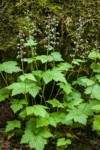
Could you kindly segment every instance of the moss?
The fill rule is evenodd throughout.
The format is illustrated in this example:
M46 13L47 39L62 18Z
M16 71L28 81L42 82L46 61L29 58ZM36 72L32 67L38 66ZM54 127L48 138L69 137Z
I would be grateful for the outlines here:
M40 40L42 40L43 36L42 30L43 32L45 29L43 22L48 14L54 14L58 16L60 20L59 31L61 34L61 43L62 47L60 46L62 50L63 46L66 52L66 50L70 51L70 49L72 49L73 44L72 40L76 40L75 33L78 26L77 24L80 16L83 17L84 23L84 33L82 38L87 39L88 39L89 43L90 43L91 47L95 47L95 41L99 41L98 40L100 36L99 32L100 26L100 2L99 0L95 1L93 0L89 1L83 0L72 1L70 4L70 0L36 0L38 1L32 0L33 1L27 0L21 0L23 1L15 0L16 1L10 0L6 1L6 0L1 1L3 2L0 12L0 18L1 22L0 27L0 42L1 48L0 46L0 51L11 51L15 52L14 56L15 58L16 52L16 46L17 40L16 36L19 30L23 30L23 26L27 24L26 23L24 17L24 12L28 10L33 13L32 14L32 19L37 21L37 31L38 31ZM4 57L8 57L7 59L11 58L12 57L8 55ZM13 55L12 58L13 60Z

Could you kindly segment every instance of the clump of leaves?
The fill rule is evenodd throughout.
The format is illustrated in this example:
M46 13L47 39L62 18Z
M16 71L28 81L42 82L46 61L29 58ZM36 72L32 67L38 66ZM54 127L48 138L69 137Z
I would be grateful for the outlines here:
M100 133L100 85L99 86L100 80L100 74L99 76L100 69L100 65L96 63L96 59L100 59L100 53L93 51L89 54L88 58L93 61L90 67L93 71L93 75L89 77L87 76L81 76L78 74L77 78L73 81L68 81L69 77L75 69L76 65L81 66L81 63L84 63L83 60L72 59L72 63L66 62L65 63L60 53L55 51L54 47L50 47L46 49L47 53L44 55L39 56L34 54L34 45L37 45L36 41L32 40L33 39L28 40L24 45L30 48L31 46L32 53L32 57L28 58L22 60L22 64L27 62L29 66L31 71L27 73L28 72L23 71L17 66L17 62L13 61L3 62L5 63L0 64L0 73L7 84L7 78L5 77L5 73L8 74L19 72L23 72L18 77L16 82L10 84L10 85L6 84L6 88L0 89L0 101L3 101L9 98L11 102L11 107L14 113L18 115L18 119L17 117L16 120L7 121L6 132L14 132L22 128L23 132L20 144L28 144L30 148L34 148L37 150L43 150L48 142L49 138L53 138L57 142L56 147L60 147L64 148L71 144L71 139L67 139L61 135L56 139L52 130L53 127L56 131L58 126L65 125L69 127L67 128L72 128L75 123L81 124L85 126L87 125L87 121L91 116L93 119L93 129ZM52 87L50 87L48 95L45 94L50 84L52 84ZM41 70L39 66L40 64L44 66ZM19 94L20 99L16 98ZM83 89L82 92L79 88L79 87ZM24 121L25 125L23 128L23 122ZM88 99L84 98L88 95Z

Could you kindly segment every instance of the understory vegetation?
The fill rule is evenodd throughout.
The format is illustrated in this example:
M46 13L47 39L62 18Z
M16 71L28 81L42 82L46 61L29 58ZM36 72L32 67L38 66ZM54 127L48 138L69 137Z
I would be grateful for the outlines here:
M67 149L69 145L73 144L73 140L74 138L79 140L78 136L72 135L71 132L74 129L79 128L83 129L84 127L89 126L89 130L96 132L97 136L100 136L100 45L98 29L100 24L98 22L99 15L97 16L92 16L92 6L100 6L100 3L92 1L89 3L84 0L83 2L79 1L70 3L63 0L57 2L52 0L52 1L41 0L36 2L23 1L23 2L16 1L16 7L18 11L16 16L17 22L16 27L13 32L17 35L13 38L14 34L7 38L7 43L9 38L11 38L8 45L2 42L1 51L5 49L9 51L14 50L14 58L7 58L9 59L2 58L0 65L0 74L2 79L0 81L0 102L9 101L12 110L14 114L14 119L6 121L5 130L8 140L13 137L17 137L20 143L28 145L30 149L43 150L47 144L51 144L54 149L59 150ZM4 38L3 31L7 29L3 27L1 34L2 39ZM93 8L93 14L96 14L96 10ZM67 10L63 10L65 6L69 9ZM81 10L85 5L85 11ZM37 7L33 12L33 9L36 5ZM3 24L8 17L7 18L2 21ZM80 9L80 14L77 13ZM35 17L34 12L37 12ZM88 17L86 13L88 10ZM65 133L61 130L64 129ZM41 11L37 10L41 8ZM22 15L19 15L20 11ZM26 10L21 10L22 8Z

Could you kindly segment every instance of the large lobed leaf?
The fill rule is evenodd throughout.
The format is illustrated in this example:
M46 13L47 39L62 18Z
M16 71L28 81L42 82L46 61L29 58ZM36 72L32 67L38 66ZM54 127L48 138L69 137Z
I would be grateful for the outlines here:
M37 42L36 41L32 39L28 39L26 43L24 43L24 46L31 46L29 47L33 46L36 46L37 44Z
M21 145L22 144L26 143L24 144L28 143L30 147L31 148L35 148L37 150L44 150L44 147L46 143L47 145L47 140L38 135L35 135L35 134L30 131L32 130L25 130L24 136L23 134L21 141Z
M16 128L20 128L21 126L21 124L19 120L12 120L14 121L9 121L7 122L6 131L7 132L11 131Z
M70 139L60 138L57 140L57 146L65 146L66 144L66 146L70 144L71 144L71 140Z
M93 125L93 130L100 131L100 115L96 115L94 116Z
M100 64L93 62L90 67L91 67L91 70L92 68L94 72L96 72L100 73Z
M46 143L47 145L47 138L51 137L52 135L48 130L48 128L43 128L45 127L41 128L37 128L36 125L36 120L35 118L31 118L27 121L25 130L23 135L21 141L22 144L27 143L29 144L30 148L35 148L37 150L44 150L44 147Z
M59 85L62 90L63 88L63 91L67 94L68 94L72 92L72 89L71 84L70 84L66 82L67 83L58 83L58 85Z
M54 126L52 127L56 127L58 123L63 123L64 124L65 123L65 119L66 115L65 113L57 112L53 112L55 113L52 113L48 116L44 117L46 118L39 118L41 117L37 118L37 124L36 122L37 126L38 127L45 127L49 125ZM68 121L67 123L69 123Z
M100 104L96 104L98 105L95 105L90 109L95 110L100 112Z
M85 60L81 59L73 59L72 62L72 64L79 65L81 65L79 64L85 62Z
M42 105L33 105L35 106L30 106L26 108L27 115L30 115L35 114L33 115L38 116L45 117L47 115L47 111L44 109L47 109L47 107Z
M73 86L74 84L78 84L84 86L89 86L94 84L94 80L93 82L90 78L89 80L86 76L82 76L84 77L80 77L75 81L73 82Z
M63 104L61 103L56 99L51 99L53 100L49 100L46 102L52 105L52 107L64 108Z
M66 121L73 120L76 122L78 122L84 125L86 125L87 119L88 117L84 112L83 113L81 109L74 108L73 110L69 110L69 112L66 117Z
M8 89L4 88L2 89L0 89L0 102L4 101L5 99L9 97L9 95L10 91Z
M96 78L99 82L100 84L100 74L95 75Z
M8 86L7 89L11 89L12 91L12 96L14 96L18 94L24 94L29 92L34 98L38 93L40 89L41 88L34 83L30 83L20 82L18 83L14 83Z
M12 91L12 96L14 96L18 94L24 94L28 92L28 90L25 83L23 82L19 82L21 83L14 83L8 86L7 89L13 90Z
M40 60L42 63L51 62L56 61L54 62L59 61L63 61L62 57L61 59L61 54L58 52L52 52L51 54L47 56L48 55L44 55L38 56L37 55L36 60Z
M33 74L31 73L26 73L28 74L21 75L18 77L22 80L20 81L25 81L27 79L34 81L36 81L36 80Z
M11 73L10 74L12 73L21 71L21 69L17 66L17 62L13 61L7 61L9 62L5 62L1 64L0 65L0 72L3 71L7 73Z
M65 63L61 63L57 65L58 69L58 70L63 71L67 71L72 68L72 65L67 62L63 62Z
M11 107L14 113L15 113L21 109L23 108L23 106L27 104L27 101L24 99L20 100L16 99L13 99L12 102Z
M87 120L88 116L93 116L94 114L93 115L93 110L91 109L94 105L98 104L98 101L94 100L90 100L89 103L80 103L76 106L75 104L73 108L73 104L71 108L71 105L67 106L71 109L67 109L68 113L66 117L66 121L73 120L76 122L78 122L84 125L86 125ZM70 101L69 104L71 103Z
M99 52L95 50L93 50L93 52L92 50L88 56L88 58L93 59L94 59L94 60L98 58L99 60L100 58L100 52Z
M53 80L57 82L58 81L60 81L66 83L66 80L63 73L62 73L55 68L54 69L45 71L43 74L43 80L44 80L46 84Z
M90 94L90 96L92 99L96 98L94 99L100 100L100 85L96 84L95 85L87 87L85 90L85 94Z

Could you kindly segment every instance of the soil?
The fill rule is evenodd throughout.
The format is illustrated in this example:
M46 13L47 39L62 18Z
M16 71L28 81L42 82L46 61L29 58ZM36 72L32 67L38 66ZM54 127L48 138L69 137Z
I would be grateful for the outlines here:
M14 116L13 112L10 108L10 103L7 99L7 101L1 102L0 105L0 128L5 127L3 126L7 123L5 122L11 120L15 117Z
M0 103L0 150L30 150L30 148L26 145L20 145L19 140L15 137L10 138L10 140L7 139L7 133L5 133L5 129L4 128L6 124L6 121L14 119L14 115L11 109L10 110L10 105L8 101L5 101ZM64 149L67 150L100 150L100 140L96 133L91 130L89 126L87 127L86 127L82 129L81 128L73 129L74 130L70 133L75 136L77 137L70 139L72 140L72 144L66 148ZM52 141L47 145L46 146L44 150L56 150L55 145L54 143L54 146ZM63 132L67 132L65 127L62 127L62 129L59 129Z

